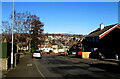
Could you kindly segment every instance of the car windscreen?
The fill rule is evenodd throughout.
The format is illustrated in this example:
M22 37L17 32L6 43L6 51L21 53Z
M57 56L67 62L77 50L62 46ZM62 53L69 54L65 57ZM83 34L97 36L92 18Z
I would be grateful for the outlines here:
M32 53L42 53L39 51L35 51Z

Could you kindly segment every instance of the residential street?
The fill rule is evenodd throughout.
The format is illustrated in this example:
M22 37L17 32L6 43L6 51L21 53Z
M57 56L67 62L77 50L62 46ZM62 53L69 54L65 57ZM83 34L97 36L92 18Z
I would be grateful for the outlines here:
M17 67L12 70L9 71L6 76L7 79L14 78L20 78L24 79L29 78L34 79L32 78L39 79L120 79L120 68L116 62L100 61L101 60L91 59L85 59L75 58L71 58L63 56L53 55L43 55L42 59L32 59L30 55L28 55L21 59L19 65L18 63Z
M111 0L97 1L93 0L93 1L70 0L58 1L54 0L50 1L46 0L42 1L43 0L30 0L26 1L26 0L21 1L17 0L1 0L1 18L2 16L1 23L1 29L0 33L1 37L0 51L0 58L1 64L0 68L2 79L120 79L120 37L119 39L120 33L120 1L116 0L110 1Z

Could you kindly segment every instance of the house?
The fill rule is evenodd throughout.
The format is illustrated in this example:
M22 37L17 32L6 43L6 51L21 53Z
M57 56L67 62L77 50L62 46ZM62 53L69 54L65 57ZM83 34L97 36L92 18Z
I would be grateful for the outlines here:
M45 41L45 44L44 45L40 45L38 46L39 50L43 50L43 52L48 53L53 50L52 45L49 41Z
M56 53L58 53L58 45L56 43L52 43L53 52Z
M98 28L94 31L89 34L84 38L82 42L83 44L83 50L86 51L93 51L93 50L98 48L103 49L101 48L108 49L106 48L112 49L116 49L116 50L120 49L119 44L120 46L120 37L119 39L120 31L120 25L119 24L115 24L107 26L104 26L104 24L100 24L100 28Z
M45 46L44 48L44 45L39 45L38 48L40 50L44 50Z
M20 42L19 44L18 42L19 47L18 50L20 51L24 51L22 50L26 51L29 50L29 46L25 43L27 42Z

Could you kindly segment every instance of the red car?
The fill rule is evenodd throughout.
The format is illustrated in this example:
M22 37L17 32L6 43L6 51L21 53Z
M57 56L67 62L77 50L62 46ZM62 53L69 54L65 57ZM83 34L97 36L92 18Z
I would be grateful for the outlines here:
M79 53L78 51L78 55L82 55L82 52L84 51L80 51Z
M82 52L84 51L80 51L76 52L76 57L82 57Z

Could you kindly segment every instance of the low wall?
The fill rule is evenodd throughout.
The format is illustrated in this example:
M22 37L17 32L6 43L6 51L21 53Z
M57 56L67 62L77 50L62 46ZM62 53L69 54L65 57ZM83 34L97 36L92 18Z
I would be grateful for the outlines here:
M8 58L1 58L0 60L2 65L1 64L2 68L1 66L2 71L7 71L8 69Z
M7 58L0 58L1 63L0 67L1 69L0 70L3 71L7 71L11 66L11 57L10 56ZM17 67L15 66L19 63L19 59L25 56L23 55L20 56L20 58L18 54L14 54L13 60L14 58L13 63L13 67Z
M0 58L0 79L2 79L2 60Z

